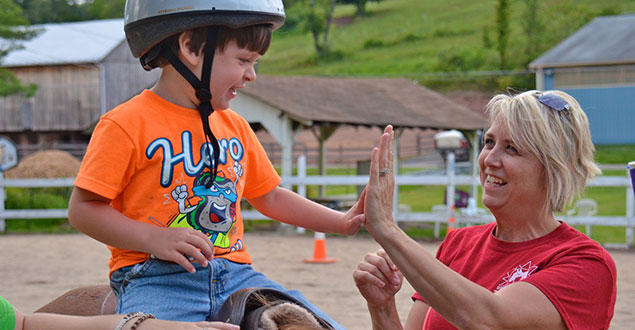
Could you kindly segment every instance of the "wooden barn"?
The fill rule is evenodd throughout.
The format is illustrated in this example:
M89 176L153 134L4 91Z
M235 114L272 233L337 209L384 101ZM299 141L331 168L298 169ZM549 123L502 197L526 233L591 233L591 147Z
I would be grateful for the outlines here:
M21 156L40 149L60 149L70 151L80 157L90 137L90 133L100 116L113 107L152 85L158 79L159 69L148 73L142 69L137 59L133 58L126 42L123 27L123 19L104 20L38 25L31 27L40 31L37 37L23 43L23 48L9 53L0 64L14 73L24 84L33 83L37 85L37 92L30 98L15 96L0 98L0 134L11 138L18 146Z

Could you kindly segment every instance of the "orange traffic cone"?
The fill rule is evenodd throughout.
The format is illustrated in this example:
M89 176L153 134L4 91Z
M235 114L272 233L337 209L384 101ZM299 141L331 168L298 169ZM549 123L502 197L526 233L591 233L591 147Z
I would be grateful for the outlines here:
M339 260L338 259L332 258L327 258L326 249L326 242L324 233L315 232L314 237L314 250L312 259L303 259L303 262L308 263L333 263Z

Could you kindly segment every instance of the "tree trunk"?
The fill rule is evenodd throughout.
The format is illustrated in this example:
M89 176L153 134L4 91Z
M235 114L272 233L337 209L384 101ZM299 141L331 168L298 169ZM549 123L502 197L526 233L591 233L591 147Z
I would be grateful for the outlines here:
M329 14L328 14L324 32L323 41L322 46L323 44L324 49L327 49L328 35L334 12L336 5L337 0L332 0L331 3Z

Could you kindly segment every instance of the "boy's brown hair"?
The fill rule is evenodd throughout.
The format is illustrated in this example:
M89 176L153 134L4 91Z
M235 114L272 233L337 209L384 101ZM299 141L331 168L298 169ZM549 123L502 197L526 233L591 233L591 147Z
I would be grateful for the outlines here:
M272 40L273 26L269 24L262 24L258 25L253 25L237 29L233 29L225 26L219 26L216 48L219 52L223 52L227 44L231 41L235 41L238 47L247 49L258 53L263 56L268 49ZM181 32L189 35L191 41L189 50L193 52L202 52L204 44L207 39L207 27L202 27ZM173 54L178 54L179 50L179 43L178 41L180 34L176 34L163 41L163 47L169 47ZM160 56L155 59L157 65L164 67L170 63L164 57Z

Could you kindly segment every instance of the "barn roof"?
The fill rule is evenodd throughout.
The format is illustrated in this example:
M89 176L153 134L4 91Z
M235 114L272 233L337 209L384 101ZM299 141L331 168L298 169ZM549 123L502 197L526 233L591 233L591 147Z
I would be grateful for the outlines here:
M584 66L615 64L628 64L635 63L635 14L621 14L623 15L597 17L551 49L530 63L529 67L533 69L546 67L550 68L559 67Z
M383 126L389 124L400 127L443 129L475 130L484 128L485 120L483 116L459 104L440 94L407 79L383 78L358 78L299 76L277 76L259 75L256 81L249 84L242 92L284 112L294 119L300 121L311 121L315 123L329 123L374 126Z
M21 43L23 48L9 52L7 56L0 60L3 67L35 66L90 63L100 63L113 49L126 40L123 28L123 19L108 19L100 20L66 23L55 23L30 26L34 29L41 30L39 34L32 39Z

